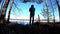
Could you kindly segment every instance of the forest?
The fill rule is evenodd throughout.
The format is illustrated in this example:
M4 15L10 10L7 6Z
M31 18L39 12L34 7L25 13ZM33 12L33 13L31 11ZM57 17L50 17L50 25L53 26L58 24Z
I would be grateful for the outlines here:
M0 34L57 34L60 33L60 0L0 0ZM40 10L40 13L39 12L36 12L34 13L34 12L30 12L30 14L28 15L30 21L29 21L29 24L26 25L19 24L17 22L12 22L10 20L11 19L11 14L13 14L13 16L19 19L19 16L21 17L20 15L21 15L21 12L23 14L22 11L24 11L24 9L26 9L26 11L29 10L23 7L26 7L26 5L25 6L23 6L23 4L27 4L27 8L29 6L29 2L33 4L31 4L31 7L29 8L30 10L29 11L35 11L36 10L36 11L39 11L39 10L36 10L36 8L40 9L39 8L43 8ZM45 21L47 21L47 22L40 22L44 20L41 20L42 17L40 15L42 15L45 18ZM43 5L43 7L39 7L39 8L34 5L34 3L38 4L38 5ZM34 14L36 15L37 13L39 13L39 14L36 16L37 17L37 19L34 19ZM20 3L22 3L21 7L24 8L23 10L21 10L21 8L19 8L20 7ZM28 14L28 12L24 12L27 13L26 15ZM34 20L38 20L34 22ZM55 19L58 18L58 20ZM26 18L27 16L25 16ZM51 23L50 21L52 21ZM19 7L18 4L19 4ZM7 18L6 18L7 15ZM32 24L31 21L32 21ZM23 19L23 17L22 18ZM28 20L26 19L26 20ZM27 3L28 3L28 4ZM34 7L35 6L35 7ZM31 8L31 9L30 8ZM35 9L34 8L35 8ZM15 10L16 10L16 11ZM58 13L57 13L58 12ZM23 15L24 16L24 15ZM25 19L25 18L24 18Z

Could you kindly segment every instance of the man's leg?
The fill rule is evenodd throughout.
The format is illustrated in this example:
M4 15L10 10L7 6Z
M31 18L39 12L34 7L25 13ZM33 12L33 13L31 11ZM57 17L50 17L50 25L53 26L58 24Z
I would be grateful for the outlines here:
M31 23L31 14L30 16L30 25Z
M34 23L34 15L32 18L32 23Z

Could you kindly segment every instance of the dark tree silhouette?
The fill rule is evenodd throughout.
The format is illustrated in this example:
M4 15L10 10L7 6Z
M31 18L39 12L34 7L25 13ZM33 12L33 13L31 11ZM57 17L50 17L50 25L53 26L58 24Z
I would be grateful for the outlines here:
M17 8L18 11L21 10L21 9L17 7L17 3L15 2L12 1L14 0L9 1L11 0L6 0L3 6L1 7L4 9L1 9L1 13L2 11L1 16L0 18L2 18L0 19L4 21L5 19L6 13L9 3L11 3L9 9L10 7L9 11L8 15L9 13L7 21L9 21L10 17L10 13L12 8L12 4L14 4L15 8ZM19 14L20 16L20 11ZM1 1L2 0L0 0L0 1Z
M49 4L48 6L47 0L45 1L45 5L43 6L45 6L42 10L41 16L42 15L46 20L47 18L48 24L52 18L52 12L49 12L50 8L49 10ZM46 8L45 9L45 7L46 7Z
M30 2L37 2L35 3L40 4L44 1L42 0L23 0L23 3Z
M8 18L7 20L9 23L10 17L10 15L12 7L14 0L12 0L10 5L10 9L8 14Z
M1 15L1 20L5 21L3 20L5 20L6 12L8 5L10 1L11 0L6 0L6 1L3 7Z
M59 23L60 21L60 6L58 0L56 0L57 6L58 6L59 16Z
M49 23L52 16L52 13L51 12L47 12L47 9L42 9L42 11L41 15L45 18L47 19L48 23Z
M40 17L38 13L38 22L40 22Z
M50 0L50 2L52 6L53 16L53 20L55 24L55 16L54 9L52 4L52 0Z
M0 0L0 4L2 1L3 0Z

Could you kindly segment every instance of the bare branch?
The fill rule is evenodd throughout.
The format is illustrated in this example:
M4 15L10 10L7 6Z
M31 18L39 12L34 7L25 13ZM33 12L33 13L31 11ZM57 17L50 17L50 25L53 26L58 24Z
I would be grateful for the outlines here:
M19 8L18 8L16 3L14 3L15 8L18 10L19 15L22 14L23 13L22 10ZM22 12L22 13L21 13L21 12Z
M3 0L0 0L0 4L2 1Z
M23 3L32 2L37 2L35 3L40 4L44 1L42 0L22 0Z
M16 10L21 11L21 9L17 7L16 3L14 3L14 6L18 9Z

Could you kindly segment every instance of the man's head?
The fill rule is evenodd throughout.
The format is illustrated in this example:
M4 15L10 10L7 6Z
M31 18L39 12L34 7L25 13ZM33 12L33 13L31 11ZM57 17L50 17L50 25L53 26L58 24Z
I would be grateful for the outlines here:
M31 5L31 7L34 7L34 5Z

